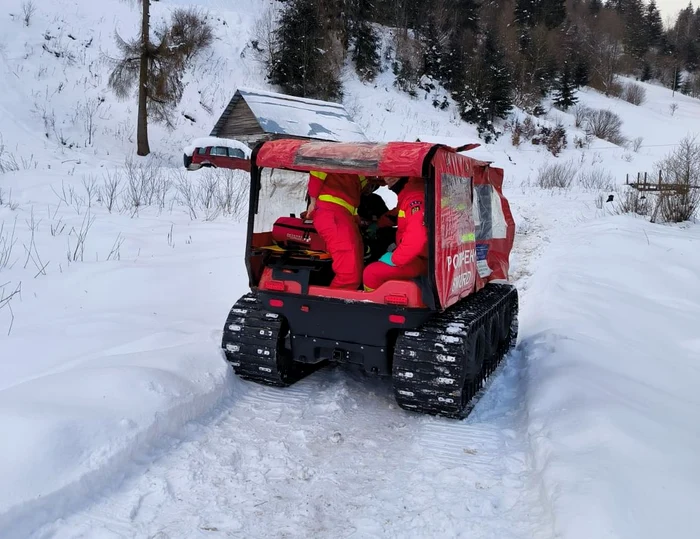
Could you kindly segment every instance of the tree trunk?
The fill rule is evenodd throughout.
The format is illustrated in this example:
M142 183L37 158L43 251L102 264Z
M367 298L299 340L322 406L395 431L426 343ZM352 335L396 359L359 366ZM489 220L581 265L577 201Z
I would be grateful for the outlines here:
M150 14L149 10L150 4L150 0L142 0L142 25L141 34L142 47L140 61L139 88L138 97L137 145L137 155L144 156L150 154L147 125L148 124L147 107L148 58Z

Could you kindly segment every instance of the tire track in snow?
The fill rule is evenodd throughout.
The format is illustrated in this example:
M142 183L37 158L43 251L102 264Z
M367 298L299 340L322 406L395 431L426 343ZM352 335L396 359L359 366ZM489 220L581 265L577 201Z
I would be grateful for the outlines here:
M460 445L463 434L457 426L442 426L440 420L403 412L394 405L390 383L342 368L330 368L300 382L296 394L270 388L261 392L252 383L236 381L233 398L212 424L190 424L183 443L148 466L139 477L128 479L121 488L90 508L42 530L38 537L72 538L101 536L166 537L230 536L235 537L500 537L534 537L537 527L515 476L503 466L519 458L504 441L500 423L460 424L470 438L469 448L476 448L477 455L461 452L462 461L446 458L446 452L435 452L418 433L453 431L448 446ZM504 400L494 415L500 415L509 404Z
M551 536L551 524L538 499L539 485L530 470L523 378L526 358L517 350L495 372L468 419L459 422L408 413L396 407L389 382L342 367L325 368L287 389L270 388L234 379L233 396L208 423L190 423L170 450L145 461L135 473L93 505L61 521L45 526L36 536L43 538L128 537L170 539L190 537L458 537L512 539ZM521 281L525 279L541 235L528 238L526 233L517 238L514 252Z

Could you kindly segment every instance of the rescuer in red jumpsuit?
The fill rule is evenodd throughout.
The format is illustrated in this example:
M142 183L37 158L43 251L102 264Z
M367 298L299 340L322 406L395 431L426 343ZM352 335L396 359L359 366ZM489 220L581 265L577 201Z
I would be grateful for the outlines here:
M415 278L426 272L428 267L428 242L427 231L424 221L424 207L425 203L424 186L424 179L417 177L409 178L387 178L385 182L389 188L397 194L398 200L397 207L390 213L398 212L397 221L396 248L384 254L378 261L368 265L364 270L363 277L365 291L373 291L387 281L395 279L401 280Z
M312 219L316 230L325 242L332 259L332 266L335 276L329 287L356 290L360 288L362 281L363 257L363 243L359 228L359 221L356 216L362 193L367 184L367 177L350 174L339 174L311 171L309 176L308 191L310 202L307 212L307 218Z

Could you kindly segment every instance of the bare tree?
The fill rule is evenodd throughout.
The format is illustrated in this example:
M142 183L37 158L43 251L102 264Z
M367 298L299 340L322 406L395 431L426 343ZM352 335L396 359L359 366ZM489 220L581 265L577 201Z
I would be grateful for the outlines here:
M253 31L255 39L252 41L252 45L258 59L265 65L268 70L276 61L276 44L275 31L277 23L274 11L272 7L268 6L262 15L256 20Z
M23 18L25 26L29 26L32 18L36 10L36 6L32 0L24 1L22 5L23 14Z
M672 222L682 222L692 218L700 207L700 144L697 140L697 136L692 137L687 136L680 143L678 147L657 164L662 173L666 183L675 184L676 188L675 193L665 193L659 199L659 209L664 220Z
M104 97L99 97L95 98L87 98L84 103L79 103L76 112L76 117L80 117L82 119L87 137L86 145L92 146L97 127L95 120L99 107L104 101Z
M180 9L173 12L172 23L158 28L155 32L157 43L150 40L150 0L140 0L142 7L141 33L139 39L127 41L115 32L115 38L122 57L113 60L114 68L109 78L109 85L120 99L127 99L135 85L138 91L137 154L143 156L150 154L147 128L149 116L156 121L172 127L172 119L173 107L180 101L184 88L182 81L182 76L189 61L201 49L210 45L213 39L213 33L204 16L193 10Z

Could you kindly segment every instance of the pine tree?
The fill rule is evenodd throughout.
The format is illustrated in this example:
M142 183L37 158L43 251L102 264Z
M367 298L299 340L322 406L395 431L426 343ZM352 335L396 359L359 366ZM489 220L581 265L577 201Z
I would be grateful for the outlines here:
M352 57L358 74L363 80L369 81L373 81L380 69L380 60L378 51L379 45L379 39L371 25L366 21L362 21L357 26L354 33L355 45Z
M691 95L693 90L694 81L692 75L687 77L686 78L680 86L680 92L685 95Z
M496 117L505 118L507 114L512 108L511 92L512 88L512 78L505 61L505 55L498 47L497 39L492 31L487 31L485 38L484 49L484 64L490 71L489 91L488 100L490 112L490 120L493 121Z
M452 0L454 17L454 26L462 32L467 31L476 31L478 27L479 17L479 5L473 0Z
M584 58L580 56L575 63L573 74L573 82L575 87L578 88L588 85L590 78L590 68L588 64Z
M656 5L655 0L652 0L646 7L644 15L644 23L647 41L650 46L659 46L661 43L661 38L663 34L663 26L660 13Z
M645 22L645 18L644 7L641 0L625 0L623 4L623 17L625 24L625 47L632 57L642 60L648 49L649 45L647 28Z
M466 121L476 124L479 134L486 142L490 142L496 132L493 122L497 117L504 118L512 108L511 91L512 83L511 76L506 65L503 52L498 49L496 39L492 31L486 30L483 43L465 77L465 84L454 96L459 104L461 117Z
M376 19L375 6L371 0L351 0L348 5L348 12L346 28L346 34L354 46L352 58L355 63L356 72L363 80L370 81L374 80L380 69L380 60L378 51L380 43L379 38L370 23Z
M275 32L276 45L277 50L273 56L273 61L268 69L268 80L273 84L281 86L286 93L302 97L314 97L324 99L338 99L341 95L341 85L335 74L330 70L324 57L324 34L314 0L290 0L281 16L279 25Z
M566 19L566 5L565 0L541 0L541 18L547 28L551 30L560 26Z
M565 62L562 72L557 84L554 99L554 104L565 111L576 103L578 99L575 95L575 87L570 67L568 62Z
M450 39L447 53L441 67L441 78L446 89L452 91L459 88L463 85L466 71L465 53L458 39L460 34L453 33Z
M519 26L524 27L531 27L535 25L539 16L539 7L535 0L516 0L515 8L514 9L515 19Z
M437 26L433 17L430 17L424 27L422 34L423 61L426 74L436 79L440 79L442 68L444 52L440 40L440 30Z
M597 14L601 11L602 5L602 4L601 0L590 0L588 4L589 12L594 16L599 15Z

